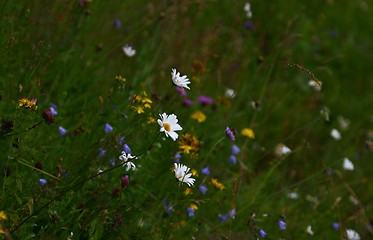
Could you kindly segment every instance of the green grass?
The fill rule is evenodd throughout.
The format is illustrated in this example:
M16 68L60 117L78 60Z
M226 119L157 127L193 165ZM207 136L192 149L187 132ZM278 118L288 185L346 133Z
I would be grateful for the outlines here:
M355 229L363 239L372 239L372 204L373 192L371 163L373 149L366 146L373 141L372 127L373 77L371 72L373 15L368 2L360 1L345 2L251 1L253 17L248 19L243 9L245 1L198 1L93 1L80 7L79 1L46 2L42 1L3 1L0 5L0 111L1 115L0 150L1 187L0 206L7 218L0 220L1 236L6 239L219 239L261 239L260 228L267 233L267 239L345 239L346 229ZM200 144L197 158L183 153L180 162L197 171L191 194L185 195L187 185L178 183L173 172L173 162L180 143L160 133L156 120L162 112L176 114L183 129L178 136L188 133L196 137ZM192 81L186 97L195 103L189 107L183 106L183 99L172 85L170 73L174 67ZM118 158L123 148L122 136L136 157L136 171L125 171ZM132 109L140 104L133 99L145 93L152 101L151 108L141 115ZM56 122L48 126L41 114L52 103L57 106ZM37 98L38 109L34 111L17 106L20 98ZM290 154L280 157L273 152L281 142L293 150ZM132 59L124 55L121 47L131 43L137 51ZM237 155L237 164L229 164L232 144L242 149ZM323 82L320 93L307 84L313 77ZM206 121L200 123L190 117L196 110L206 114ZM203 95L214 99L213 105L203 106L196 100ZM256 139L250 139L240 134L242 128L253 128ZM238 131L233 143L224 133L227 126ZM342 166L345 156L355 165L354 171L346 171ZM234 208L237 214L223 222L218 218ZM329 136L334 127L342 133L342 139L337 141ZM338 120L341 115L351 123L347 129L341 129ZM217 189L210 183L214 177L225 186L224 190ZM128 188L122 187L120 180L125 174L130 176ZM234 99L223 96L228 87L236 92ZM190 218L186 209L193 204L199 207ZM127 80L124 87L114 79L120 74ZM326 121L320 111L329 108L330 121ZM59 137L59 125L70 131L65 136ZM287 223L286 230L280 230L277 223L281 219ZM115 129L110 133L104 133L105 122ZM121 28L113 27L113 19L121 19ZM205 195L197 189L203 183L208 189ZM209 166L210 176L203 175L200 170ZM252 30L245 29L247 19L253 22ZM287 194L298 193L298 199L290 199ZM253 101L261 103L256 110L250 105ZM99 157L99 148L106 149L106 155ZM341 224L338 231L331 226L335 222ZM307 226L312 226L313 236L306 232ZM48 180L45 186L38 183L41 178ZM155 122L149 124L149 117L155 118ZM116 161L115 167L110 162L111 158ZM166 212L172 205L172 213Z

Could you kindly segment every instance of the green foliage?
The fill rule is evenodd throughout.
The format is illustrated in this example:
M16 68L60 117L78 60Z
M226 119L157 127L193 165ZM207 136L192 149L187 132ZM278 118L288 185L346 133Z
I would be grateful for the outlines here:
M373 155L372 102L372 12L365 1L344 2L343 7L334 1L317 2L281 1L250 1L253 17L249 19L243 9L245 1L87 1L5 1L0 4L0 118L0 161L1 179L0 210L5 217L0 218L1 237L10 239L261 239L260 229L265 230L268 239L346 239L346 229L354 229L364 239L372 238L372 171L369 165ZM177 142L159 132L158 118L163 112L176 115L182 128ZM180 150L182 163L191 168L196 181L192 187L174 179L174 162ZM186 97L181 96L172 84L170 73L174 67L192 81ZM126 171L119 159L125 142L130 148L136 170ZM128 58L121 48L127 44L133 45L137 55ZM233 144L240 148L235 165L230 158ZM227 126L234 130L236 139L233 143L224 132ZM343 168L344 157L350 159L354 166L353 172ZM179 147L189 145L181 140L195 141L190 154ZM338 129L343 137L339 141L330 136L331 129ZM55 103L58 114L53 117L44 112ZM246 137L240 132L246 128L254 130L255 138ZM213 104L199 104L199 96L211 97ZM191 116L199 110L207 117L199 122ZM282 145L289 147L292 151L287 154L276 153ZM311 79L322 86L320 92L308 84ZM286 230L279 230L278 220L286 221ZM125 174L129 176L128 187L120 181ZM104 132L106 122L113 127L113 132ZM236 96L230 97L224 93L232 88ZM184 99L193 100L193 106L185 106ZM199 189L202 184L209 189L204 195ZM115 18L121 21L120 28L113 25ZM211 170L208 176L200 171L207 167ZM194 216L189 216L187 208L194 208ZM340 223L339 231L333 228L332 223ZM67 133L61 136L59 127L66 129ZM117 76L124 76L125 82L119 82ZM214 178L222 185L211 183ZM313 233L306 231L311 225Z

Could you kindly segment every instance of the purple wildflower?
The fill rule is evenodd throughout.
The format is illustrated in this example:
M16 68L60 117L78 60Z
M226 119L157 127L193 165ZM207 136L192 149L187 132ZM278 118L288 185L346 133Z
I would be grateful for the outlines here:
M104 131L107 133L109 133L113 131L113 128L110 124L106 123L105 126Z
M114 21L113 19L113 24L114 28L119 29L121 27L121 23L122 24L120 19L115 19Z
M200 187L199 185L199 189L202 194L205 195L208 189L205 185L201 185Z
M98 157L102 157L106 155L106 150L100 147L99 150Z
M205 167L207 168L203 168L201 171L202 174L206 175L210 175L210 172L209 167Z
M62 127L60 125L58 129L59 133L60 137L61 137L67 133L69 131L65 129Z
M340 227L340 224L338 222L334 222L332 225L335 230L338 231Z
M248 20L247 20L244 25L245 28L250 31L254 29L254 25L252 21Z
M284 221L280 220L278 221L278 225L280 229L281 230L285 230L286 228L286 223Z
M47 182L47 180L42 178L40 180L39 178L39 183L41 186L45 186Z
M227 136L228 137L233 141L235 141L235 137L233 132L228 126L225 131L225 133Z
M176 86L176 90L178 91L181 96L186 97L187 95L187 94L184 88Z
M232 145L231 149L231 153L234 155L236 155L240 152L240 148L236 145L234 145L236 144Z
M167 208L167 213L170 214L171 214L171 213L173 209L173 208L170 204Z
M181 156L179 152L176 152L175 156L174 157L174 162L176 163L180 163Z
M218 215L220 222L222 222L226 221L229 217L229 216L227 213L226 215L218 214Z
M124 144L123 147L123 151L127 154L131 153L131 151L130 147L126 144Z
M115 164L115 158L114 160L113 158L109 160L110 163L113 167Z
M57 109L56 105L51 103L51 105L49 109L52 115L53 116L58 115L58 112L55 110Z
M228 211L228 215L233 219L235 218L236 210L237 209L232 209Z
M233 165L235 165L237 162L237 160L235 156L234 155L230 155L229 159L229 163Z
M122 136L120 136L118 143L119 145L123 145L124 143L125 138Z
M122 187L127 188L128 188L129 184L129 176L128 175L124 175L123 177L122 175L121 182Z
M195 210L192 208L188 207L187 210L188 215L189 217L193 217L195 213Z
M264 230L260 229L259 232L260 236L263 238L265 238L267 234Z
M189 99L185 98L183 101L183 105L188 107L192 105L193 103L193 101Z
M199 102L203 105L210 105L215 101L211 98L206 96L200 96L198 99Z

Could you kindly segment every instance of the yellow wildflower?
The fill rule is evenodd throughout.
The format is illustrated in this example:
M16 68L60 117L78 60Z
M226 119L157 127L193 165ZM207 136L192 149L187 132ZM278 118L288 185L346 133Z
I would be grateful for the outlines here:
M149 117L147 123L150 124L155 122L155 118L151 117Z
M194 210L198 210L198 206L195 204L191 204L189 207Z
M126 79L120 75L116 76L115 78L119 83L124 84L126 81Z
M216 188L220 190L224 190L225 188L225 187L222 183L218 182L218 180L214 178L213 179L212 177L211 182Z
M191 117L191 118L196 120L200 123L205 121L206 119L206 115L204 113L200 111L196 111Z
M245 128L241 130L241 135L245 136L251 139L255 139L255 134L252 129L248 128Z
M198 176L198 171L196 169L192 169L191 171L193 176Z
M194 156L199 149L199 142L197 138L187 133L188 134L184 134L180 137L179 144L179 151L184 154L194 154Z
M4 211L0 211L0 220L6 220L7 218L6 213Z
M184 195L188 195L192 194L192 192L191 188L186 188L185 192L184 190Z
M37 99L34 98L30 100L26 98L21 98L23 99L19 99L18 107L22 107L29 108L32 110L37 110L38 108L37 104L36 106Z
M144 111L142 107L138 106L136 107L134 107L136 113L137 112L139 114L145 113L144 112Z

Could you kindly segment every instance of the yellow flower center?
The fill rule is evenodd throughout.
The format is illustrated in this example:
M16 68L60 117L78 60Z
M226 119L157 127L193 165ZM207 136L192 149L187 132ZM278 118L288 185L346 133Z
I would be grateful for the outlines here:
M166 123L163 123L163 125L164 129L168 132L170 132L171 128L170 124Z

